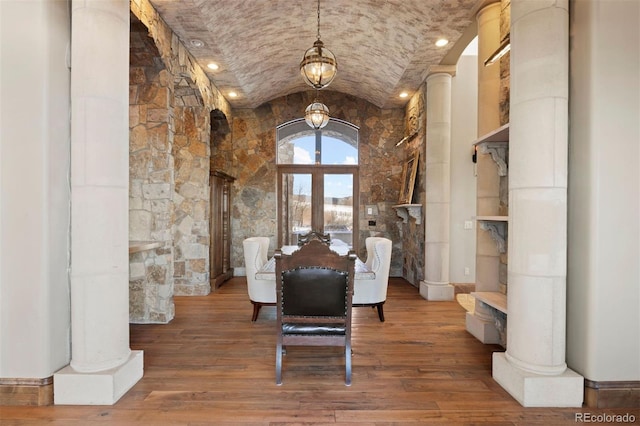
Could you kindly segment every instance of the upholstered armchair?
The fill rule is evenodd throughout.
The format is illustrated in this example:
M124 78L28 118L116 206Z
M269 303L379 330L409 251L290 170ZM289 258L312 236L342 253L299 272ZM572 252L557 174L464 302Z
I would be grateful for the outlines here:
M251 237L244 240L243 244L246 272L248 294L253 307L253 313L251 321L256 321L261 307L266 305L275 306L276 300L276 287L275 278L271 279L256 279L256 274L268 260L269 237Z
M368 237L366 241L367 257L366 264L375 274L375 279L355 279L353 301L353 306L367 306L376 307L380 321L384 322L384 317L383 306L386 300L392 250L392 241L388 239L380 237Z

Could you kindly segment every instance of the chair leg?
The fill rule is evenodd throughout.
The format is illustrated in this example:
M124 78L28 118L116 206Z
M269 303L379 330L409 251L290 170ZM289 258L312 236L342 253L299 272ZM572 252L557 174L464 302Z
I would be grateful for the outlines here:
M345 346L345 385L347 386L351 386L351 374L352 370L351 359L351 346L348 342Z
M282 353L283 349L281 344L279 343L277 344L276 353L276 384L281 386L282 382Z
M254 322L256 321L261 307L261 303L251 301L251 302L253 305L253 313L251 321Z
M377 307L378 315L381 322L384 322L385 320L384 316L383 307L384 302L383 302L376 305Z

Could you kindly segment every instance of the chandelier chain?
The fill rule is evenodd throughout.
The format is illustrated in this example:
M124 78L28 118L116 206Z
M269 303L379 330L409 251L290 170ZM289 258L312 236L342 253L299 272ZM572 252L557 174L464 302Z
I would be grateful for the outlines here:
M318 0L317 5L317 40L320 40L320 0Z

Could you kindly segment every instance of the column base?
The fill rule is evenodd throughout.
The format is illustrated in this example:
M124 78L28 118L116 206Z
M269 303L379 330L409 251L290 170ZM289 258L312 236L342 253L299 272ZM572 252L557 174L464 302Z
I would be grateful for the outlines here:
M465 320L466 330L484 344L501 344L500 335L495 325L495 321L488 321L480 318L473 313L467 312Z
M582 407L584 378L568 368L562 374L549 376L530 373L513 366L507 359L503 352L495 352L493 356L492 374L494 379L499 384L515 399L524 407Z
M93 373L78 373L70 365L63 368L54 374L54 404L59 405L113 405L143 377L143 351L131 351L129 359L123 364L115 368Z
M426 281L420 281L420 294L424 299L432 301L450 301L454 300L454 294L455 290L454 286L448 283L430 283Z

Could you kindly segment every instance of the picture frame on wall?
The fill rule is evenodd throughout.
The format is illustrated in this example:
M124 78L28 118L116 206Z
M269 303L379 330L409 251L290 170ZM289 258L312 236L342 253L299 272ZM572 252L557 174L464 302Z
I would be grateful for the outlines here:
M399 204L411 204L412 200L419 159L419 151L415 150L404 163L401 184L402 182L399 199Z

